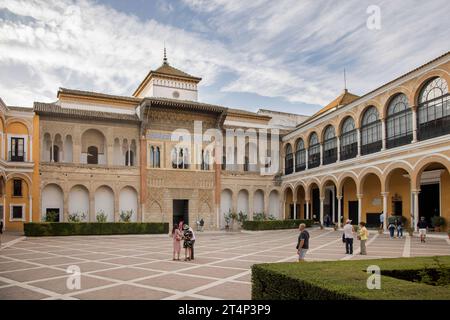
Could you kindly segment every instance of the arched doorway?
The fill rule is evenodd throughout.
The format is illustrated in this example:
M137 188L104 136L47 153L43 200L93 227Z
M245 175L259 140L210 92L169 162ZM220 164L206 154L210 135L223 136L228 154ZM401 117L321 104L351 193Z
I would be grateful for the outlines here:
M41 213L43 219L44 217L46 222L60 222L64 221L63 215L64 205L64 195L62 189L58 185L54 184L50 184L45 186L41 194Z

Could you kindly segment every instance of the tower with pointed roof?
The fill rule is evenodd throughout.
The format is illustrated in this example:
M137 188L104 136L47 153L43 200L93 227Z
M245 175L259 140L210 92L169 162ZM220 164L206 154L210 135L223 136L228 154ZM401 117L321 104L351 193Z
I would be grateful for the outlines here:
M171 66L168 62L166 48L164 48L164 53L163 64L155 70L151 70L133 94L133 96L138 98L153 97L192 101L198 101L198 84L202 79L191 75Z

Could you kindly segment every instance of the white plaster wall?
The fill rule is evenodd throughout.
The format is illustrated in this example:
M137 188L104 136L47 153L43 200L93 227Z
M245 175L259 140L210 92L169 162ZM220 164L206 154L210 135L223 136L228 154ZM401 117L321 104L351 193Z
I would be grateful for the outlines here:
M59 186L55 185L47 185L42 191L41 198L42 196L41 207L41 213L42 217L44 217L48 208L59 208L60 216L60 221L64 221L63 220L64 197L63 192Z
M71 190L69 194L69 214L73 214L78 212L79 214L84 213L85 213L88 218L89 216L89 195L88 190L81 186L74 186Z
M269 196L269 215L272 215L278 219L282 219L281 218L282 213L280 212L281 208L280 203L280 199L279 195L276 191L272 191Z
M249 212L249 199L247 191L243 190L241 190L238 194L237 213L241 212L248 214Z
M231 208L232 210L232 194L230 190L223 190L221 193L221 197L220 216L220 227L223 228L226 226L224 216L228 213Z
M95 193L95 215L97 216L98 213L102 210L108 217L108 222L114 222L114 195L111 189L107 187L103 186L103 187L98 188Z
M253 202L253 213L259 213L264 212L264 195L262 191L261 190L257 190L254 195Z
M138 205L138 200L137 193L133 188L129 187L125 187L120 191L119 202L119 214L123 211L133 210L133 214L131 220L131 221L135 222L137 221Z

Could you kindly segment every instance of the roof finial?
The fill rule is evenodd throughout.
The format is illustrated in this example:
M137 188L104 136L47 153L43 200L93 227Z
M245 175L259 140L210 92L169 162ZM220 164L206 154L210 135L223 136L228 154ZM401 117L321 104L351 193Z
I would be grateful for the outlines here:
M167 54L166 49L166 45L164 40L164 57L163 62L164 64L168 64Z
M344 91L347 92L347 87L346 74L346 70L344 67Z

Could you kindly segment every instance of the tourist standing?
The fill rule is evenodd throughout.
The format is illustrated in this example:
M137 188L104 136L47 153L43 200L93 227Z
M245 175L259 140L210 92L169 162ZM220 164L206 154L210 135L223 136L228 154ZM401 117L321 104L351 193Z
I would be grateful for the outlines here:
M185 257L184 261L190 261L191 257L192 241L192 230L188 225L184 225L183 229L184 229L183 237L184 241L183 246L185 249Z
M354 228L351 224L352 220L348 219L343 229L344 229L344 234L346 250L346 254L348 254L352 255L353 253L353 242L354 232L355 232Z
M401 217L397 220L397 238L403 238L403 223Z
M417 225L419 232L421 243L425 243L426 234L427 232L427 228L428 226L426 220L425 222L425 217L422 216L420 220Z
M369 233L366 227L366 223L364 222L360 222L360 228L358 232L358 236L360 241L360 254L363 255L367 255L366 248L366 242L368 239Z
M173 260L175 261L179 261L180 259L181 243L182 237L182 233L179 229L179 227L175 224L173 227L173 228L171 236L173 240Z
M379 217L380 221L380 229L383 229L384 227L384 223L385 215L383 211L382 212Z
M201 218L200 223L200 231L203 231L204 224L204 220L205 219Z
M196 238L195 239L195 234L192 228L190 226L189 229L192 235L191 238L191 242L190 259L193 260L194 260L194 246Z
M298 260L299 262L303 262L307 251L308 251L309 247L309 240L310 236L308 231L306 229L306 225L302 223L302 224L299 225L299 229L300 233L298 239L297 245L296 247L298 255Z
M390 233L390 239L394 239L394 233L397 227L396 226L393 222L389 222L388 229Z

